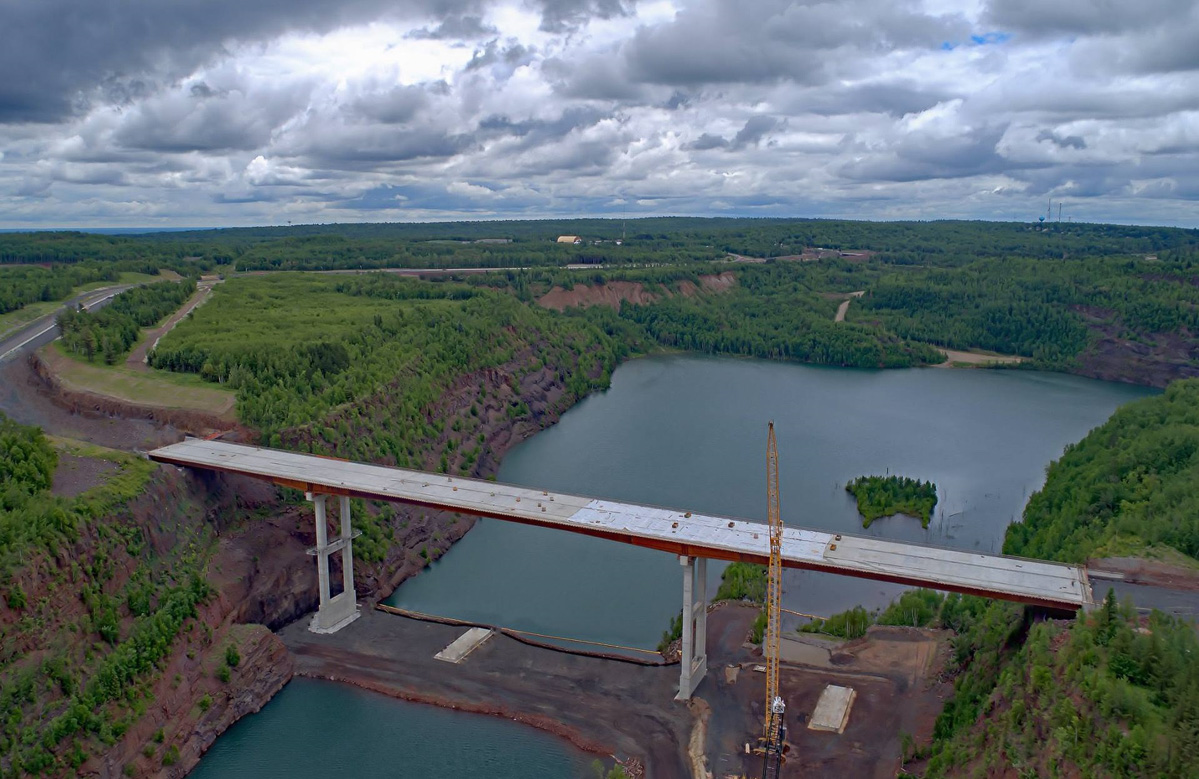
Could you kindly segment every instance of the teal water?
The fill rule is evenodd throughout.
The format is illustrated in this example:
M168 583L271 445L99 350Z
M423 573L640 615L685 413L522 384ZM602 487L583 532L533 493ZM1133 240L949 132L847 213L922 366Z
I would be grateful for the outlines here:
M190 777L194 779L293 779L305 777L485 777L489 779L526 779L530 777L588 777L590 760L555 737L532 728L499 718L475 715L401 701L333 682L296 678L258 713L242 719L217 740Z
M765 513L765 445L767 421L775 420L779 446L782 511L786 524L999 552L1005 527L1018 517L1029 495L1043 483L1045 466L1123 403L1157 392L1149 389L1041 372L926 369L895 371L844 370L766 361L690 356L660 356L631 361L615 371L610 390L582 401L553 426L511 450L497 477L502 482L761 520ZM652 648L682 601L678 560L672 555L545 529L484 520L439 561L400 587L387 602L406 608L550 634ZM860 475L890 473L935 481L940 499L929 529L906 517L883 518L865 531L844 483ZM872 608L889 602L902 587L808 572L787 571L784 607L826 615L860 603ZM715 582L721 566L711 565Z

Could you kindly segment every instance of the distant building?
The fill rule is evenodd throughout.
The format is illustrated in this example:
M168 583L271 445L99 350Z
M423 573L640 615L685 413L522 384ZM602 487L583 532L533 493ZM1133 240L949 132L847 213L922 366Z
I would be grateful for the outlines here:
M576 244L582 244L583 240L581 237L572 235L562 235L557 238L557 243Z

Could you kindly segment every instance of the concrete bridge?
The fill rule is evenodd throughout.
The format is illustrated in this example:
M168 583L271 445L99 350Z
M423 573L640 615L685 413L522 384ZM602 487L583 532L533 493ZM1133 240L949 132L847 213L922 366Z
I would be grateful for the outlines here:
M309 629L319 632L336 632L358 616L353 584L350 497L397 502L574 532L677 554L683 573L684 624L679 699L689 699L706 672L707 559L768 563L769 539L765 524L748 520L632 504L266 448L191 438L147 453L152 461L244 475L304 491L314 505L317 545L311 552L317 559L321 603ZM1009 600L1056 610L1072 611L1094 605L1091 587L1085 567L899 542L787 526L782 545L783 566ZM326 505L330 495L339 498L340 535L331 541L327 538ZM337 597L330 597L329 556L342 554L343 590Z

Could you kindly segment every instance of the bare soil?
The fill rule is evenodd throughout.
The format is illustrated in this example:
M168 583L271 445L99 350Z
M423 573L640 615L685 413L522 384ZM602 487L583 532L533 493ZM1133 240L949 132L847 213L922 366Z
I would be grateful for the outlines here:
M601 285L575 284L571 290L555 287L538 299L538 305L560 311L577 306L603 305L619 310L621 303L647 304L659 300L659 295L647 291L641 282L611 281ZM679 283L675 292L686 297L692 297L703 292L721 293L735 285L735 276L732 272L726 271L720 274L700 276L700 287L686 280Z
M23 424L40 426L49 433L126 451L158 447L180 439L183 433L169 424L160 425L146 418L124 419L82 408L73 408L68 404L56 403L53 391L27 360L13 360L0 366L0 410L14 420Z
M780 692L787 704L788 758L783 769L783 777L894 777L901 766L901 733L911 734L917 744L930 742L936 718L953 686L938 679L947 654L947 632L900 628L873 628L864 638L849 642L824 642L825 660L810 665L786 661L780 667ZM710 674L698 693L713 707L712 736L709 741L710 769L716 777L761 775L761 757L745 755L745 743L756 741L764 722L764 674L753 669L764 661L758 649L738 645L753 616L754 609L722 609L712 613L709 624ZM858 693L843 734L808 730L807 722L821 693L829 683L852 687ZM749 612L739 619L735 611Z
M111 461L90 457L83 457L59 451L58 460L51 488L52 494L64 497L73 497L103 484L109 475L119 470L119 466Z
M947 358L946 362L940 363L935 367L960 367L964 365L973 367L980 366L1017 364L1024 361L1023 357L1011 355L1003 355L977 351L961 351L941 348L940 350Z
M743 644L757 609L726 603L709 614L709 671L690 706L673 700L678 678L678 666L654 667L568 654L520 643L498 634L456 666L432 659L465 629L371 611L332 637L314 635L299 621L278 633L295 658L296 674L346 682L399 698L514 719L559 735L583 750L643 762L649 777L701 776L692 767L701 764L712 776L759 775L761 758L744 756L744 744L761 732L764 676L752 669L762 661L759 649ZM949 686L934 681L944 659L945 633L886 627L857 641L835 644L834 661L823 667L784 664L780 677L788 708L791 754L783 776L838 777L893 777L899 767L901 731L927 742ZM831 682L853 686L858 694L844 735L808 731L805 724L823 687Z
M1129 338L1127 329L1113 311L1097 307L1079 306L1073 309L1081 314L1096 340L1078 359L1078 367L1074 372L1084 376L1106 380L1163 387L1175 379L1199 377L1199 337L1184 329L1177 332L1142 334L1136 339Z

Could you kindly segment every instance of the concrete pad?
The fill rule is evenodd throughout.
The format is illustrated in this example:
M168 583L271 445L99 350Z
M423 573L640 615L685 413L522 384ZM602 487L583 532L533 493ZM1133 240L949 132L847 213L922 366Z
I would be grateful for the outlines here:
M456 664L460 663L471 652L487 640L492 634L492 630L480 627L476 627L468 630L435 655L435 659Z
M856 692L851 688L829 684L825 689L819 699L808 724L808 729L829 732L842 733L846 728L851 707L856 696Z

